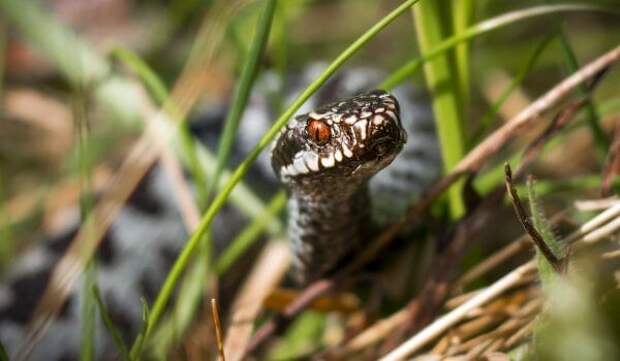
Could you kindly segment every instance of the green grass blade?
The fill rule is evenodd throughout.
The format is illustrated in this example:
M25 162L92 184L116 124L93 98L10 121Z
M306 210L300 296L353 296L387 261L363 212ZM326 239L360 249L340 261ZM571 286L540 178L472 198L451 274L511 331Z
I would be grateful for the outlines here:
M95 311L95 299L93 294L90 290L95 286L96 272L95 263L91 260L85 268L82 274L83 279L81 292L82 294L81 315L81 322L80 326L81 332L80 339L80 361L87 361L95 359L95 334L96 324Z
M150 316L151 312L145 299L140 299L143 307L142 312L143 326L140 332L136 338L129 353L129 358L133 361L140 360L144 345L147 338L147 333L150 327L149 324Z
M238 84L235 89L231 108L226 116L224 128L218 148L215 172L211 178L207 190L208 198L214 190L219 181L222 171L227 164L241 117L246 107L254 80L259 69L260 61L264 53L268 40L277 0L267 0L257 24L256 31L243 67Z
M120 60L123 64L127 66L134 72L135 72L144 84L151 95L159 105L162 105L168 97L168 92L164 83L140 57L131 50L121 47L114 47L111 52L110 55Z
M383 18L355 41L336 58L319 77L308 86L304 91L287 109L276 121L272 127L265 133L259 142L246 158L236 169L229 180L208 208L196 230L187 243L175 263L156 299L149 320L149 327L146 333L147 338L151 329L159 320L176 284L198 245L200 240L209 228L215 216L225 203L232 191L249 169L251 165L261 152L273 139L289 119L318 88L342 65L377 34L397 17L420 0L407 0L389 14Z
M588 99L585 104L586 120L591 132L593 143L597 151L598 157L600 162L603 163L606 159L609 147L609 141L605 133L600 124L600 115L592 100ZM571 46L564 30L562 24L558 24L558 35L568 71L572 74L579 70L580 68L577 58ZM580 84L576 90L577 94L581 96L587 96L589 92L585 84Z
M448 54L444 54L424 64L424 71L428 87L432 96L432 105L441 146L444 170L447 174L454 167L463 156L465 149L465 141L463 115L463 107L458 80L458 71L453 58ZM415 20L416 31L420 48L422 54L426 54L435 44L439 44L445 36L445 30L449 25L442 23L446 20L443 14L446 10L441 7L446 2L436 1L434 2L422 2L413 9ZM465 214L465 206L461 195L463 182L458 182L448 190L450 209L453 217L457 218Z
M121 336L120 332L114 323L101 297L100 292L98 288L95 283L91 289L91 294L92 294L98 308L100 316L106 329L110 335L122 359L126 361L130 361L128 350L126 345Z
M319 350L322 342L322 337L325 327L326 315L318 312L306 311L296 319L283 336L281 342L275 347L269 351L268 355L265 356L265 360L273 361L282 360L291 360L306 359L302 355L307 355L309 350Z
M254 219L249 225L244 228L219 257L215 265L215 273L219 275L223 274L252 244L264 230L268 222L284 208L287 199L285 191L280 191L273 197L264 214Z
M246 184L241 182L230 195L231 202L245 215L252 219L261 215L265 211L266 207L265 203L254 193L251 190ZM212 174L215 168L215 156L204 146L200 142L195 141L197 157L201 168L205 174ZM277 235L283 227L279 219L273 216L267 227L267 231L272 235ZM232 175L229 171L224 171L218 185L218 190L221 189L229 182ZM174 140L176 149L180 147L178 139ZM188 162L184 159L185 163Z
M78 163L78 172L80 196L79 208L80 220L82 224L88 219L94 205L93 192L92 167L88 154L89 130L89 124L87 104L89 95L86 91L77 87L73 109L73 113L75 137L77 141ZM91 289L95 285L96 275L96 268L94 259L89 259L82 275L83 279L81 289L82 299L80 317L80 353L79 357L81 361L90 361L95 359L95 346L96 318L95 301ZM87 224L85 227L86 233L91 229ZM91 238L87 236L81 240L85 241Z
M464 42L457 45L454 52L454 57L456 69L458 76L459 93L464 107L464 113L467 114L466 110L469 103L470 95L470 80L469 51L469 44ZM459 36L465 32L473 19L475 10L475 2L472 0L451 0L452 17L453 21L452 26L454 36Z
M554 234L550 223L546 218L542 209L541 202L537 196L533 179L528 179L527 184L527 191L532 221L533 226L538 232L549 249L557 259L562 260L566 255L563 246L559 243ZM557 272L536 246L536 258L538 265L538 270L543 288L549 290L558 275Z
M521 21L547 15L565 12L601 12L611 14L620 15L620 11L616 8L581 4L557 4L553 5L538 6L506 13L478 23L470 27L459 35L448 38L436 45L421 56L413 59L395 71L383 81L379 87L383 89L391 89L406 80L418 70L422 64L452 49L457 45L468 40L481 35Z
M554 34L550 34L543 39L534 49L524 65L519 71L517 75L513 78L510 84L505 88L489 110L483 115L481 122L481 128L476 136L473 137L474 141L488 130L491 126L493 120L501 108L515 89L522 84L526 77L531 71L543 52L551 42L554 37Z

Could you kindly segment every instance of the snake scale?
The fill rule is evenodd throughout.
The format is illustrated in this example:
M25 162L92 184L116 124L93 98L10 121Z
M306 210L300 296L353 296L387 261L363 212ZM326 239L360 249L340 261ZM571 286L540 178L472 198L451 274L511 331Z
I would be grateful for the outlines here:
M289 190L289 228L297 273L304 282L334 270L350 253L363 245L372 223L382 223L399 216L415 196L437 176L441 162L435 135L433 117L424 94L410 85L392 90L392 96L382 92L372 92L350 98L382 80L381 74L370 68L353 68L342 72L331 80L303 106L278 139L272 160L267 152L262 153L245 181L255 192L267 198L277 190L279 177ZM166 174L158 165L150 173L123 209L103 241L96 255L98 284L107 307L127 342L132 341L141 326L141 296L151 302L188 236ZM58 234L46 237L22 254L4 275L0 284L0 338L12 357L24 344L27 325L49 279L50 272L69 245L79 224L76 207L71 226ZM267 96L282 88L286 90L283 102L287 103L324 69L325 65L315 63L298 72L290 73L283 85L275 73L265 72L258 80L241 123L230 166L242 160L280 113ZM30 360L73 360L79 354L80 340L81 294L76 286L58 316L30 354ZM216 147L227 110L224 102L218 106L212 106L191 123L192 132L212 149ZM212 230L217 252L223 248L249 220L234 205L227 205L215 219ZM115 359L118 352L101 321L97 319L96 343L97 359ZM227 275L221 282L239 283ZM310 138L297 138L303 133ZM408 140L403 145L406 130Z

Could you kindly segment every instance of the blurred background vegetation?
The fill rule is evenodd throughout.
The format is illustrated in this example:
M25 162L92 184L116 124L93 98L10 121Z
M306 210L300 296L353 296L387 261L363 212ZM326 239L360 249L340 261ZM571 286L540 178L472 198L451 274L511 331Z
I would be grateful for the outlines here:
M181 0L161 1L119 0L0 0L0 258L3 270L10 269L11 262L45 236L65 228L72 209L80 202L84 220L93 210L92 194L103 191L107 181L120 172L149 126L142 118L162 107L173 121L196 122L205 111L219 107L244 110L243 94L260 74L270 70L279 76L280 88L270 96L278 115L290 110L284 79L318 61L329 63L338 57L352 42L404 2L393 0L281 0L274 3L273 19L264 9L270 1ZM383 85L410 82L429 89L438 126L446 172L490 134L549 89L588 62L620 44L620 1L609 0L573 2L530 0L515 2L491 0L422 0L362 46L342 67L368 66L389 74ZM617 286L618 274L611 256L602 263L600 254L617 250L617 239L575 260L578 277L564 277L539 291L534 281L512 292L510 298L522 292L528 300L546 298L550 311L533 324L531 314L522 340L500 350L515 359L568 360L616 360L620 338ZM551 215L567 209L564 225L569 231L595 215L572 206L576 200L599 198L604 176L614 161L609 150L618 132L620 71L606 72L591 99L571 122L548 141L538 159L526 170L538 178L534 200L544 199L544 214ZM372 289L353 295L362 304L352 313L306 311L263 356L273 359L295 359L334 349L369 325L406 305L417 293L431 269L440 228L453 228L468 210L461 182L433 206L433 224L424 233L428 239L405 261L421 265L416 269L407 268L408 288L378 305L368 306ZM219 149L211 149L206 163L195 160L209 150L196 149L185 125L179 125L174 148L196 186L195 201L200 214L208 209L218 211L217 182L221 171L236 169L238 161L229 159L226 148L235 136L234 126L218 141ZM456 273L464 273L519 236L522 231L507 201L495 203L495 217L471 241L455 268ZM503 161L509 160L516 166L522 159L522 151L550 122L539 122L494 156L478 173L472 188L483 199L503 184ZM283 210L283 196L248 191L252 196L231 201L238 207L245 202L255 229L244 230L247 244L266 229L272 239L283 234L282 218L259 218L269 208L273 214ZM202 266L199 259L192 263L202 277L182 279L197 287L191 298L199 298L209 275L221 275L248 247L241 245L233 253ZM181 345L188 339L165 331L169 321L157 331L152 323L148 333L159 340L158 357L193 358ZM466 292L488 285L533 255L531 246L487 275L465 285ZM372 358L387 350L373 343L364 349L338 356L351 359ZM418 58L455 36L465 39L430 61ZM159 158L161 150L154 141L139 153ZM160 321L167 298L155 305L150 321ZM180 305L189 309L182 335L197 312L196 305ZM184 260L178 273L172 272L171 292L189 261ZM404 73L396 71L418 59L423 66ZM212 334L204 352L212 358L215 348ZM488 19L497 20L483 29L474 26ZM210 317L195 318L211 330ZM439 307L427 323L450 307ZM509 13L519 16L511 22L500 16ZM260 41L260 29L267 32L264 46ZM201 248L206 260L212 258L207 247ZM436 355L447 351L435 345ZM131 355L140 354L135 342ZM618 194L613 186L606 195ZM222 177L232 186L226 171ZM503 319L515 316L507 312Z

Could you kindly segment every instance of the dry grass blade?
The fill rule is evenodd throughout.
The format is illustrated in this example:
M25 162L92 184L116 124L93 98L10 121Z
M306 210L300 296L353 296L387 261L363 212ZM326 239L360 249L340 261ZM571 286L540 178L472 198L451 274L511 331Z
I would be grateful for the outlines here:
M404 359L434 339L449 328L466 317L469 312L485 304L504 292L513 287L524 277L530 272L536 269L533 262L529 262L513 271L480 292L467 302L441 317L391 352L380 359L382 361L395 361Z
M413 353L468 316L470 312L490 301L507 290L521 284L523 280L528 278L528 273L536 269L535 261L530 261L512 271L488 287L482 290L467 301L438 319L381 359L383 361L392 361L401 360ZM582 226L577 231L565 238L564 243L575 242L577 246L598 241L620 231L620 218L616 218L620 211L620 204L610 208L593 218Z
M191 233L197 226L200 219L200 213L189 185L183 174L182 167L177 157L172 153L171 149L164 143L160 145L161 153L161 161L163 169L170 179L172 184L172 190L175 195L183 221L187 230ZM167 139L167 136L161 127L153 127L160 133L157 139ZM155 116L146 118L147 120L158 121L158 117ZM151 110L155 113L155 108Z
M239 361L243 359L253 328L254 322L262 307L262 302L281 280L288 268L289 260L288 246L283 242L274 242L269 243L262 253L249 276L242 287L232 307L230 324L227 330L224 349L229 361Z
M225 361L225 355L223 341L222 330L221 323L219 315L219 310L216 299L212 297L211 302L211 311L216 337L217 348L220 361Z
M620 203L620 198L617 196L612 196L607 198L597 199L579 200L574 202L574 206L576 210L583 211L597 211L609 208L615 205Z
M601 188L601 195L610 195L612 186L614 180L617 179L620 174L620 122L618 122L615 129L614 138L609 150L607 161L603 174L603 180Z
M349 355L360 351L370 346L383 339L396 328L408 319L409 310L405 309L401 309L400 311L394 313L390 316L375 323L353 338L344 346L329 352L328 355L338 359L346 358Z

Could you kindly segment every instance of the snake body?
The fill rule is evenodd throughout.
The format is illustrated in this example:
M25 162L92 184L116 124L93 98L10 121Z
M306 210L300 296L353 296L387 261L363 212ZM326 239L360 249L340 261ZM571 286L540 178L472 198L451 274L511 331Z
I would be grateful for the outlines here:
M401 150L407 139L407 134L401 125L399 105L395 97L382 90L375 90L343 100L328 104L308 113L293 118L281 132L273 144L271 160L274 170L290 194L288 206L289 220L288 226L294 265L298 279L302 282L313 280L330 271L366 237L370 231L371 209L368 185L370 178L390 164Z

